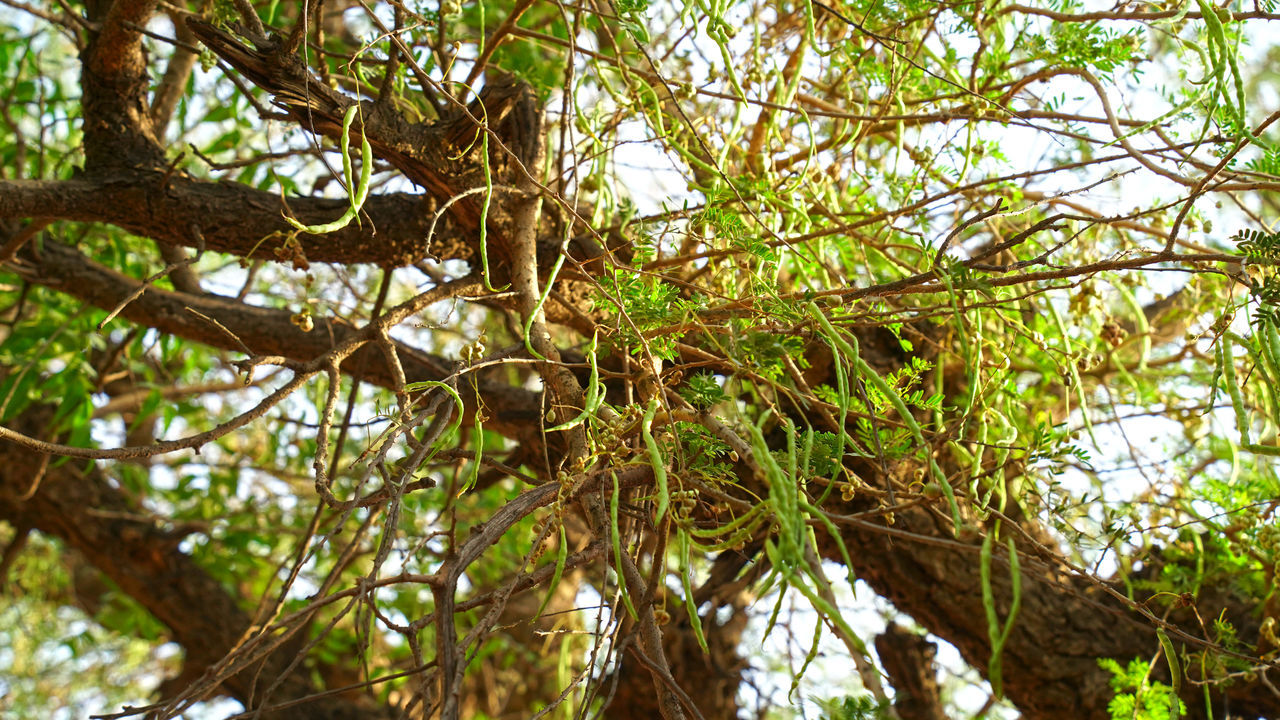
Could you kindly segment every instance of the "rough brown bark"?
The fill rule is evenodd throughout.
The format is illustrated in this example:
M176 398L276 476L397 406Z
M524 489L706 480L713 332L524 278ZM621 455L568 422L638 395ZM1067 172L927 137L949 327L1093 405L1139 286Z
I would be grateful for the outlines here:
M88 44L83 54L81 85L83 92L85 167L90 172L119 167L159 167L163 161L163 154L153 132L147 93L149 88L148 65L139 29L144 27L157 6L156 0L94 0L87 3L88 17L99 24L98 32L90 33Z
M938 669L934 661L937 646L922 637L896 624L892 624L874 640L876 652L895 690L894 705L900 720L946 720L937 677Z
M1100 658L1151 660L1157 650L1156 620L1137 597L1135 604L1122 601L1125 586L1083 577L1047 548L1018 533L1021 562L1021 609L1003 653L1002 674L1005 693L1027 719L1044 720L1067 717L1097 720L1109 719L1110 674L1097 665ZM971 532L956 539L944 499L912 500L895 512L892 526L877 521L836 519L858 577L928 630L956 646L969 664L986 673L991 655L980 575L980 539ZM1225 589L1206 588L1197 600L1200 618L1224 616L1235 626L1241 638L1258 638L1257 599L1235 595ZM1261 682L1235 684L1215 689L1215 711L1270 717L1280 716L1280 699ZM996 542L992 566L992 590L1001 621L1012 604L1012 588L1007 555ZM1203 628L1190 610L1170 615L1167 631L1177 644L1186 642L1192 651L1206 647ZM1185 682L1183 698L1190 718L1207 718L1202 687ZM823 555L836 561L840 556L833 543L826 542ZM1038 532L1029 520L1023 532Z
M241 184L199 181L180 173L171 174L149 169L116 169L66 181L0 180L0 218L51 217L74 221L107 223L168 244L229 254L248 259L342 263L366 263L389 267L405 265L424 258L473 260L475 235L464 235L451 216L443 215L428 243L428 233L437 207L433 200L406 194L388 193L372 196L364 206L363 221L325 235L297 234L297 249L284 243L294 229L283 219L286 211L305 224L327 223L342 215L349 203L344 199L296 198L283 203L278 193L261 191Z
M271 94L274 103L303 127L355 147L367 139L374 154L390 163L406 177L443 205L460 226L475 238L482 223L487 226L496 257L510 259L510 252L503 252L516 233L515 220L503 202L493 203L486 214L476 192L495 182L519 185L529 177L525 163L533 164L540 139L538 110L527 87L519 83L488 83L471 105L464 106L456 101L437 122L410 122L384 102L364 102L348 137L342 137L343 117L356 102L329 88L313 76L292 47L278 38L251 38L252 46L242 43L228 32L193 17L187 24L206 46L259 87ZM487 179L480 157L482 131L486 142L498 147L489 159L493 166Z
M305 331L295 325L291 311L257 307L213 294L192 295L151 287L124 306L119 315L135 323L209 346L235 352L249 351L259 355L275 355L303 363L311 361L354 335L358 329L336 318L317 318L313 330ZM21 269L32 281L71 295L102 310L115 310L138 290L142 283L95 263L69 247L49 241L39 249L29 248L23 253ZM540 414L538 394L496 378L482 376L478 381L491 417L487 426L538 448L536 421ZM382 351L368 343L345 361L344 370L367 382L393 389L396 381ZM454 371L453 363L397 342L397 352L408 382L439 380Z
M147 66L138 31L156 7L150 0L91 3L90 18L100 24L86 49L83 75L86 167L83 176L62 182L0 180L0 219L45 217L112 224L171 245L288 262L372 263L393 268L428 256L476 261L480 207L472 196L452 205L428 243L427 230L439 206L480 185L476 153L457 156L474 139L480 117L487 114L495 143L509 140L513 153L495 153L498 175L510 181L527 155L528 94L498 84L468 109L454 107L437 123L412 123L385 104L365 102L358 131L371 141L375 153L428 192L422 197L392 194L371 198L359 223L323 236L299 235L293 244L284 205L276 195L229 184L196 181L167 166L146 99ZM118 519L138 512L96 468L64 464L51 467L29 452L5 444L0 447L0 514L17 527L34 527L73 546L172 630L194 664L207 667L229 653L250 623L234 598L175 548L177 543L154 524ZM1023 544L1022 610L1002 660L1005 691L1028 718L1107 718L1108 675L1095 664L1098 657L1151 657L1156 647L1152 621L1099 586L1072 573L1030 544ZM957 646L969 664L986 671L990 650L978 565L979 537L957 539L950 520L933 499L908 498L915 503L896 509L892 526L873 522L845 523L842 536L858 576L929 630ZM286 311L256 308L224 298L152 288L123 306L122 317L136 324L227 350L276 355L300 362L312 361L359 329L324 317L310 333L296 328ZM257 37L248 46L224 31L196 22L192 30L240 73L273 94L277 105L301 126L344 143L359 143L359 137L340 138L341 115L355 102L316 80L294 54L277 40ZM18 267L31 280L104 309L115 309L137 288L138 282L95 264L73 249L50 242L24 250ZM672 659L671 673L688 689L712 673L714 697L703 714L729 718L742 667L734 646L741 625L716 628L716 648L710 658L699 657L685 620L668 627L658 648ZM488 426L538 453L543 412L541 395L499 378L484 378L480 387L490 415ZM883 653L897 662L889 671L902 695L898 711L904 719L938 717L938 705L924 646L892 634ZM653 717L659 710L653 668L632 663L611 709L612 717ZM1199 599L1202 618L1225 612L1244 638L1257 638L1256 599L1207 592ZM1242 681L1227 690L1233 712L1280 718L1280 702L1262 683ZM378 352L369 346L350 357L343 369L378 385L395 388L399 381ZM445 360L396 344L408 381L439 380L453 371ZM490 252L496 265L511 261L512 217L503 201L490 209ZM326 699L279 717L354 717L384 710ZM345 209L347 201L289 200L287 210L307 224L331 220ZM1007 559L992 573L996 608L1006 613L1012 600ZM226 681L227 689L250 704L262 686L245 670ZM880 343L863 342L864 355L877 367L894 367L899 360ZM286 680L273 700L302 698L315 689L297 675ZM804 373L812 385L829 381L829 354ZM261 678L273 679L286 661L274 655L265 659ZM1196 687L1186 693L1192 717L1204 716ZM1190 637L1202 634L1189 617L1170 617ZM539 250L559 247L554 235L538 232ZM586 318L584 293L564 304ZM705 359L688 356L686 369L692 373ZM840 510L854 512L870 508L860 501ZM829 543L824 555L839 557Z

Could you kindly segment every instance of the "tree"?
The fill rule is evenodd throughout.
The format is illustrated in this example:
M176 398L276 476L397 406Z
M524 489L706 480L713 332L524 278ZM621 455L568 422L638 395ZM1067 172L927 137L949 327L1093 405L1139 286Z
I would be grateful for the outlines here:
M1088 11L1073 2L618 3L92 2L43 4L4 0L13 19L0 42L6 72L0 213L5 294L0 350L0 503L11 654L1 681L20 715L107 706L122 716L172 717L220 697L270 717L741 717L761 660L743 641L749 623L777 634L784 600L806 608L845 656L793 658L796 684L812 663L853 663L860 688L817 688L829 717L939 718L955 712L924 631L953 645L992 695L1029 718L1280 717L1275 680L1280 429L1279 234L1270 230L1280 176L1273 120L1249 100L1271 96L1271 4L1154 3ZM859 580L890 604L895 623L879 635L852 621L846 593Z

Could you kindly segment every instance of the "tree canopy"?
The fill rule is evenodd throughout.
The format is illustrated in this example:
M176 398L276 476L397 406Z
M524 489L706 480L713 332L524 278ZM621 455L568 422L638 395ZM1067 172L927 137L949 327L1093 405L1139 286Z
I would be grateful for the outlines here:
M99 712L115 717L426 718L931 718L977 715L1035 718L1280 718L1277 684L1280 456L1280 233L1274 231L1280 175L1274 3L860 0L788 2L266 0L2 0L0 116L0 578L12 600L0 613L0 698L20 717Z

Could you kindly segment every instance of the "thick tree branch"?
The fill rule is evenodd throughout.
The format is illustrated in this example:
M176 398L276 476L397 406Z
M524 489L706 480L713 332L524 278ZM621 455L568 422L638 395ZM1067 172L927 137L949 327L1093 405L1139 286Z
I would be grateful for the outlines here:
M170 629L174 640L185 648L187 665L202 668L218 663L238 646L252 622L229 592L178 548L178 541L112 485L96 466L76 463L48 463L48 458L0 441L0 517L16 527L31 527L57 538L78 551L125 592ZM308 720L322 717L334 720L379 717L385 710L374 705L327 697L263 716L283 720ZM265 685L276 678L291 658L280 652L226 679L221 686L250 708ZM294 700L316 693L303 674L287 677L271 700ZM30 411L18 422L28 434L38 434L48 420L46 411ZM38 477L38 488L29 498L23 497Z
M318 318L312 331L305 332L292 323L290 311L261 308L216 295L190 295L151 287L121 309L120 316L140 325L217 348L243 353L245 347L255 354L278 356L307 363L352 337L359 329L336 319ZM24 250L19 270L30 280L70 295L92 305L109 311L136 292L141 282L94 263L69 247L48 241L40 251ZM541 447L537 429L541 413L538 393L481 375L477 383L489 416L486 427L534 447ZM353 353L343 364L343 370L379 386L397 390L397 379L381 350L370 343ZM455 371L452 362L430 355L402 343L394 343L407 382L440 380ZM474 393L464 393L469 415L473 410Z
M936 645L922 637L896 624L891 624L875 641L876 652L895 690L894 707L901 720L947 720L937 679L937 667L934 662Z
M147 96L149 83L147 60L139 30L144 27L157 6L156 0L93 0L87 4L90 19L100 23L98 32L92 34L84 55L82 78L84 127L85 168L91 172L116 167L159 167L163 165L164 152L156 141Z
M1098 585L1047 564L1024 562L1021 580L1021 609L1004 650L1002 667L1005 692L1028 720L1049 720L1066 717L1103 720L1110 717L1107 706L1113 694L1109 686L1110 674L1097 665L1098 658L1150 659L1159 647L1154 627ZM895 513L892 528L846 527L842 537L847 548L859 548L852 561L858 576L931 632L954 644L970 665L986 672L990 651L977 545L952 539L950 524L934 507L918 506ZM1257 600L1206 590L1200 598L1199 614L1206 619L1224 613L1245 640L1258 637ZM1226 689L1233 713L1280 718L1280 700L1259 682L1238 682ZM1012 593L1008 564L993 563L992 585L1000 618L1008 611ZM1205 718L1202 688L1188 686L1185 698L1191 718ZM1204 632L1193 617L1176 616L1190 637L1202 637ZM839 553L830 545L823 554L835 560Z
M343 143L367 139L374 153L396 167L403 175L443 203L487 183L478 153L477 133L481 122L488 129L515 138L525 132L520 112L507 119L518 102L531 102L521 91L522 86L487 85L473 109L460 107L436 123L411 122L395 110L391 102L363 102L358 122L352 127L350 139L342 137L343 116L357 101L334 90L314 77L289 44L273 39L258 39L252 48L217 26L192 18L187 24L206 46L260 88L272 94L273 102L303 127ZM449 205L449 212L465 228L477 231L482 222L482 208L475 198L465 197ZM487 220L498 240L510 232L499 211L491 208ZM506 179L507 158L494 156L493 176Z
M1156 608L1143 606L1144 596L1125 602L1123 588L1112 587L1059 559L1047 536L1031 519L1019 526L1021 608L1002 654L1003 691L1028 720L1074 718L1103 720L1110 717L1111 674L1098 666L1099 658L1150 660L1158 650ZM929 631L955 645L969 665L988 673L991 649L980 571L980 537L973 537L976 527L959 539L944 501L918 497L893 508L891 524L854 517L854 513L886 514L869 493L857 496L841 510L844 516L830 516L840 528L844 547L852 551L852 567L858 577ZM1192 652L1216 647L1201 620L1221 616L1231 623L1247 648L1259 637L1261 599L1233 595L1229 589L1204 587L1197 598L1198 620L1190 609L1168 616L1167 632L1176 644L1185 642ZM1214 687L1214 697L1228 696L1232 713L1271 717L1280 717L1280 699L1262 683L1239 681ZM998 616L1004 620L1012 602L1012 583L1005 551L997 550L990 579ZM874 364L900 365L901 356L880 350L874 334L862 333L860 346L864 359ZM1206 719L1202 687L1183 682L1189 717ZM900 478L911 470L887 470L867 464L856 469L860 477ZM824 558L843 563L840 549L828 537L821 548ZM945 473L951 478L968 478L969 468L953 467L940 458ZM809 378L812 385L834 382L828 372ZM822 426L822 418L815 416L806 421L812 426ZM897 461L909 469L913 461Z
M0 218L51 217L68 220L109 223L160 242L225 253L245 258L292 259L296 252L285 247L285 240L293 231L282 215L287 211L304 223L328 222L341 215L348 201L329 199L290 199L287 209L278 194L261 191L243 185L195 180L184 175L121 169L95 176L62 181L0 180ZM463 233L449 215L442 217L429 244L427 235L436 207L433 200L396 193L370 197L364 207L364 221L325 235L300 234L297 239L302 258L310 262L369 263L390 267L405 265L426 257L469 260L474 254L474 237Z

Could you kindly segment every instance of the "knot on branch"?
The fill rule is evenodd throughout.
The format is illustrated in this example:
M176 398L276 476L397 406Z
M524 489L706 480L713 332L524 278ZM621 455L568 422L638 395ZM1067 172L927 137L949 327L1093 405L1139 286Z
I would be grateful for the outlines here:
M492 154L495 163L501 168L512 166L512 158L528 168L534 164L541 136L541 118L535 94L527 84L512 77L488 82L465 108L459 107L440 124L443 137L450 146L464 152L480 144L482 128L489 128L509 153L500 151ZM500 176L509 176L509 172L499 172Z

